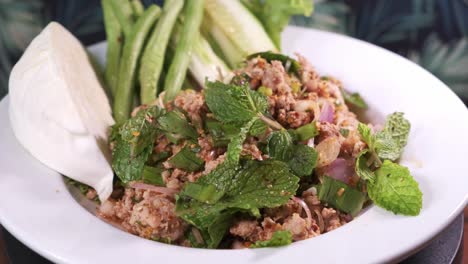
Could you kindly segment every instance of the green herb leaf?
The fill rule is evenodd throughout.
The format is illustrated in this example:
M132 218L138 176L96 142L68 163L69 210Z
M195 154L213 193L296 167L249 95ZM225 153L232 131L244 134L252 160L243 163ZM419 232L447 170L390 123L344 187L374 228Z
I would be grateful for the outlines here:
M384 131L390 135L397 143L401 150L405 146L406 146L411 126L409 121L408 120L404 118L404 114L400 112L395 112L387 117L384 129Z
M390 134L385 131L377 132L374 136L375 140L374 142L374 146L373 146L378 156L382 159L386 159L394 161L398 159L400 156L403 149L399 146L397 142Z
M193 196L201 196L197 194L189 196L185 189L181 192L176 204L176 213L185 220L200 229L205 239L210 240L209 247L216 247L228 228L233 215L237 212L250 212L255 215L259 215L259 208L270 208L279 206L287 202L292 195L294 195L298 187L298 178L289 172L289 168L282 162L269 160L267 161L248 161L242 166L234 166L224 163L220 165L206 176L200 178L196 183L202 186L207 186L211 185L215 187L217 192L221 192L225 194L217 200L214 204L205 203L193 198ZM206 190L205 188L200 188L200 192Z
M116 142L115 146L112 153L113 158L112 163L112 167L117 175L121 181L125 184L131 181L141 180L144 167L146 161L153 150L153 144L146 147L142 152L135 156L132 155L132 149L131 145L119 138Z
M222 123L214 119L206 118L205 121L205 128L212 137L214 146L217 147L227 146L233 137L239 134L241 125L234 123Z
M193 172L201 170L203 167L204 163L203 159L202 159L197 156L195 151L188 146L186 146L167 161L172 166L189 172Z
M188 121L185 115L177 109L166 113L158 118L158 128L165 132L168 137L176 142L173 143L177 143L181 139L186 139L188 138L193 139L197 139L198 135L196 130Z
M349 130L349 129L344 128L340 128L340 129L339 131L342 136L346 138L347 137L348 137L350 131Z
M313 170L316 166L318 157L318 153L312 148L306 145L299 144L292 147L292 155L289 161L287 162L293 173L298 176L308 176L312 174Z
M387 160L385 160L380 168L375 171L375 178L374 183L369 182L367 188L369 196L375 204L397 214L410 215L418 215L422 207L422 192L420 191L418 183L414 180L407 168Z
M227 151L226 154L226 162L233 165L237 165L243 146L243 142L245 141L246 137L252 126L257 120L257 118L253 118L253 119L249 121L246 125L241 128L239 134L233 137L231 141L228 145Z
M285 130L281 130L279 131L275 131L270 134L267 140L266 153L270 158L282 161L287 161L290 159L292 152L292 148L293 142L291 137L289 133Z
M288 56L279 53L275 53L269 51L265 52L261 52L252 54L247 57L248 60L258 57L264 58L267 62L271 63L273 60L280 61L283 65L286 71L292 73L297 74L295 75L300 76L300 72L301 66L299 62L292 58Z
M365 194L359 191L340 181L327 176L323 176L323 181L319 188L318 197L323 203L327 203L333 207L339 210L344 212L349 213L354 216L361 211L363 205L366 200Z
M127 183L130 181L141 180L144 166L149 156L152 152L154 143L157 133L156 124L156 120L163 111L156 106L153 106L139 111L136 116L128 120L118 128L119 133L114 133L113 137L115 144L112 154L112 167L123 183Z
M265 113L268 108L268 102L266 97L255 91L250 90L250 88L246 86L238 86L226 84L216 81L218 82L206 82L207 89L205 91L205 99L209 109L214 115L216 119L224 123L231 123L233 122L244 123L261 114Z
M280 230L282 231L277 231L273 234L271 239L262 241L258 241L250 246L250 248L274 247L278 247L288 245L292 243L292 235L290 231L286 231Z
M154 138L157 132L156 125L156 120L163 111L163 110L156 106L153 106L146 109L139 111L136 116L128 120L117 129L121 140L130 145L130 151L133 156L140 154L146 147L154 142Z
M356 159L355 168L356 173L361 179L373 182L375 177L373 172L370 169L367 163L367 158L366 160L365 154L367 154L369 150L365 149L366 150L361 151Z
M359 93L354 93L350 94L347 92L342 88L341 87L341 91L344 99L346 103L350 104L358 108L365 109L369 108L368 107L368 106Z
M250 129L249 134L252 136L261 136L266 134L268 127L268 126L266 123L259 119L257 119L252 125Z

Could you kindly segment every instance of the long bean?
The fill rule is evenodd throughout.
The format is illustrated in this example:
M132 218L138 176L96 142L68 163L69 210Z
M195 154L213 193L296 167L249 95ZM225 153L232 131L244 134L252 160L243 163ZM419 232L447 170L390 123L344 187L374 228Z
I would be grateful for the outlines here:
M138 61L142 52L145 41L150 31L161 12L160 8L155 5L151 5L138 20L134 26L131 34L125 42L119 70L119 77L116 94L113 107L114 115L117 123L122 123L129 117L135 88L136 76Z
M198 34L203 15L204 0L187 0L184 9L184 22L179 42L177 46L173 60L169 68L164 87L166 93L164 99L166 102L173 99L177 94L181 88L182 85L185 78L193 48L193 44Z
M119 63L121 53L123 36L122 35L122 30L111 5L111 0L101 0L103 12L107 43L106 63L105 70L105 81L109 90L112 96L115 95L116 86L118 77Z
M156 99L158 88L158 84L163 66L167 45L177 17L183 6L183 0L173 0L171 1L165 1L161 17L158 21L155 29L152 34L144 51L140 68L139 76L141 93L140 94L141 101L144 105Z
M125 37L129 37L131 33L132 29L132 25L134 24L133 10L132 5L129 0L110 0L110 3L115 14L124 33Z
M139 0L130 0L132 8L133 13L133 17L136 19L140 17L143 13L144 11L144 7L141 1Z

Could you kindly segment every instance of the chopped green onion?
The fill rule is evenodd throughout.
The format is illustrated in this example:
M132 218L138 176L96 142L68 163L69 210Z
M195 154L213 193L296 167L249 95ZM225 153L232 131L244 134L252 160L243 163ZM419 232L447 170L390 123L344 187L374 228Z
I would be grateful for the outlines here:
M267 96L271 96L273 93L272 89L264 86L262 86L258 88L258 92L259 92L264 95Z
M142 178L145 183L154 185L159 186L165 186L165 184L162 178L162 173L164 169L158 167L144 166L142 174Z
M319 134L315 122L313 122L306 125L300 127L295 130L295 131L298 136L300 141L306 141L312 138L313 138Z
M194 172L199 170L203 168L204 162L201 158L199 158L196 154L190 147L186 146L180 151L171 158L168 161L170 165L176 168L191 172Z
M320 185L318 193L319 200L323 203L326 203L339 210L350 214L353 216L360 212L366 199L366 195L356 189L351 187L343 182L339 181L327 176L324 176L322 185Z

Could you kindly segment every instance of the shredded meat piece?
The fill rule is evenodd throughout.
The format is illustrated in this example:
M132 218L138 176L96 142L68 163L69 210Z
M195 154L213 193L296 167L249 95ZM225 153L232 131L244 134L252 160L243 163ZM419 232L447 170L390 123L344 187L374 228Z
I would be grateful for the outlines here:
M127 231L145 238L154 239L167 239L171 241L176 241L182 237L188 225L175 215L175 204L165 196L148 191L137 191L127 187L123 198L118 201L108 201L103 204L100 209L100 215L106 219L118 224Z
M202 111L201 110L204 106L204 98L202 93L195 92L194 90L184 90L178 94L174 100L174 105L182 109L187 112L192 122L196 122L201 123L201 115Z

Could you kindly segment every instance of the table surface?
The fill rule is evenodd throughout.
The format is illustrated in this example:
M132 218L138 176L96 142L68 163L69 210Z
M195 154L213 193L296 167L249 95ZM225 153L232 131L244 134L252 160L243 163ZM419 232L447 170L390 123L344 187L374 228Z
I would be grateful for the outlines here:
M463 257L463 237L464 217L463 212L445 229L436 237L423 249L414 255L403 261L404 264L412 263L437 264L461 264ZM0 226L0 263L7 263L20 264L24 263L45 264L51 263L28 248L16 239L13 236Z

